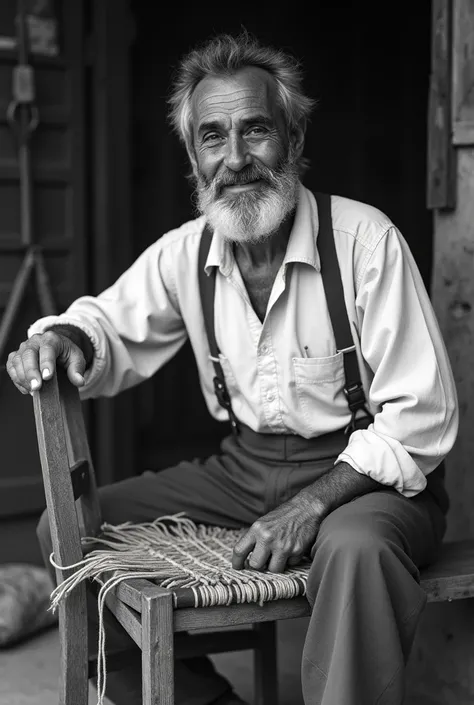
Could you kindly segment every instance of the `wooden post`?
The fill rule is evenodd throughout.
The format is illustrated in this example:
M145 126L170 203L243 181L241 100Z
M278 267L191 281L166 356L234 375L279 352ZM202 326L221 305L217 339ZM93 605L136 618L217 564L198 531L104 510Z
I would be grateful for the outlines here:
M474 264L474 149L459 149L457 176L457 210L452 212L436 212L434 216L435 236L432 298L451 361L458 391L460 411L460 427L458 439L446 462L448 490L452 504L448 516L448 539L453 540L474 537L474 474L472 468L474 453ZM466 600L450 604L446 603L429 605L422 617L409 667L407 705L471 705L474 701L474 601Z
M158 588L145 589L142 595L142 671L143 705L174 705L174 643L172 593Z
M448 518L447 539L454 540L474 537L474 474L471 461L474 456L474 189L474 148L467 144L466 109L463 118L465 144L457 149L456 187L457 195L456 211L434 211L434 253L432 291L432 299L451 361L459 398L460 424L458 439L446 462L447 474L447 486L451 502ZM471 705L474 701L474 604L471 599L450 604L429 605L422 618L408 670L408 694L405 705ZM474 27L474 0L454 0L454 22L459 22L462 8L463 25ZM462 75L465 83L467 75L471 77L470 95L474 90L474 72L471 68ZM465 37L463 32L454 31L454 37ZM460 115L459 106L455 111L455 124ZM473 53L463 52L467 62ZM454 46L453 51L459 57L459 47ZM454 76L454 84L458 83L459 77ZM462 70L458 61L456 70ZM474 41L471 35L471 47Z
M454 0L453 11L453 38L454 42L453 63L453 98L452 102L453 126L453 143L458 146L474 146L474 0Z
M455 152L452 142L451 107L452 65L452 45L451 41L452 31L451 0L433 0L432 8L431 72L428 117L427 183L427 208L432 209L454 208L456 197L456 179Z

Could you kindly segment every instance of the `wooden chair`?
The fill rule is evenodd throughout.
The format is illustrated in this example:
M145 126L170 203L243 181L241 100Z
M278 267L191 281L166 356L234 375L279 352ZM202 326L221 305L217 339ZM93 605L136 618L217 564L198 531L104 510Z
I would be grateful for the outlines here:
M151 580L140 579L123 581L107 599L108 607L142 652L143 705L174 705L173 663L175 655L183 657L249 649L254 649L255 703L259 705L277 705L277 673L275 635L275 623L279 620L309 615L309 605L304 597L258 604L235 604L223 607L173 609L173 592L160 588ZM69 382L64 372L60 371L57 376L43 385L41 390L33 395L38 441L55 558L57 563L67 566L82 560L81 535L95 536L100 532L101 520L94 474L78 392ZM88 678L95 674L95 662L89 663L87 643L86 594L87 585L81 582L59 607L59 624L61 664L59 705L88 705ZM422 584L430 601L455 600L474 596L474 541L446 544L437 564L422 572ZM119 656L107 658L108 671L125 663ZM247 624L247 629L201 632ZM59 568L56 572L59 583L70 574Z

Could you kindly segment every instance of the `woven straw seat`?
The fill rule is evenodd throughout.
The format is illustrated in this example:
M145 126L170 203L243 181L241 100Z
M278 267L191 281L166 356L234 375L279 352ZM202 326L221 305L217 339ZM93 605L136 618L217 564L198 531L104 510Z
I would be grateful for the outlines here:
M82 539L86 554L83 561L73 566L61 566L62 570L69 568L73 573L57 587L52 596L53 608L83 579L95 579L100 581L105 592L109 586L116 586L120 580L132 577L146 577L161 587L172 591L174 608L225 606L232 604L253 603L261 604L280 599L290 599L305 594L309 561L287 569L284 573L278 574L250 570L233 570L231 562L233 547L246 531L198 525L181 514L162 517L151 523L136 524L130 523L117 526L104 524L99 536Z
M277 593L278 589L271 574L267 573L265 579L254 578L253 585L258 592L266 591L265 599L242 599L242 591L238 584L228 586L224 586L226 601L220 598L212 605L220 605L241 604L244 602L253 602L261 604L275 600L280 599ZM205 606L201 594L200 590L189 588L178 588L173 591L173 596L175 609L182 609L190 607L200 607ZM295 579L295 590L292 596L294 597L304 595L306 590L306 581L298 576ZM158 581L154 581L158 585L162 586ZM222 583L218 583L219 587L222 587Z

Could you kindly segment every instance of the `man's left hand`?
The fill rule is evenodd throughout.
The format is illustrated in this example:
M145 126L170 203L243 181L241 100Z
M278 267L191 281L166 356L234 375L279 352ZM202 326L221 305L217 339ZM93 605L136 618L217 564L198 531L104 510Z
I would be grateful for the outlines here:
M232 560L232 567L239 570L248 567L255 570L266 570L270 572L279 573L284 571L287 565L297 564L304 556L309 554L316 538L320 524L324 516L321 503L302 491L290 500L257 520L237 543L234 548Z

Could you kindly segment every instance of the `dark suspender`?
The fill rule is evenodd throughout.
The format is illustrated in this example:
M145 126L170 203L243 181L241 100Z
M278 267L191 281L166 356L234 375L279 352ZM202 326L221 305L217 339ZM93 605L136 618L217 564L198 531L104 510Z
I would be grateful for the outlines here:
M213 364L215 375L213 381L215 394L220 405L227 410L233 433L237 435L238 429L237 420L232 409L230 397L226 385L225 378L219 358L219 350L215 336L214 315L214 303L216 272L214 267L208 276L205 271L205 266L212 239L212 232L207 223L201 236L198 260L198 274L200 294L204 320L210 351L210 358Z
M360 373L357 356L346 308L341 274L335 246L331 210L331 198L329 194L315 193L318 208L319 230L317 243L320 259L321 273L328 309L335 338L337 351L343 353L343 359L345 375L345 384L344 391L346 395L351 413L351 420L345 432L349 434L355 431L357 419L368 418L372 420L370 412L366 409L366 400ZM360 410L363 415L356 416Z
M321 274L330 317L335 337L337 351L343 353L343 357L346 383L344 388L351 414L351 420L345 431L348 435L359 426L365 426L373 419L366 406L366 399L361 380L357 357L346 309L342 281L334 241L331 212L331 199L329 195L316 193L319 221L318 248L321 264ZM201 237L198 261L198 273L200 293L205 326L208 339L211 359L215 373L213 382L217 399L220 405L227 410L233 432L238 433L237 420L232 410L231 401L226 385L225 378L219 359L219 350L215 336L214 318L215 268L207 275L204 269L212 239L212 232L206 224ZM356 416L361 411L363 415Z

